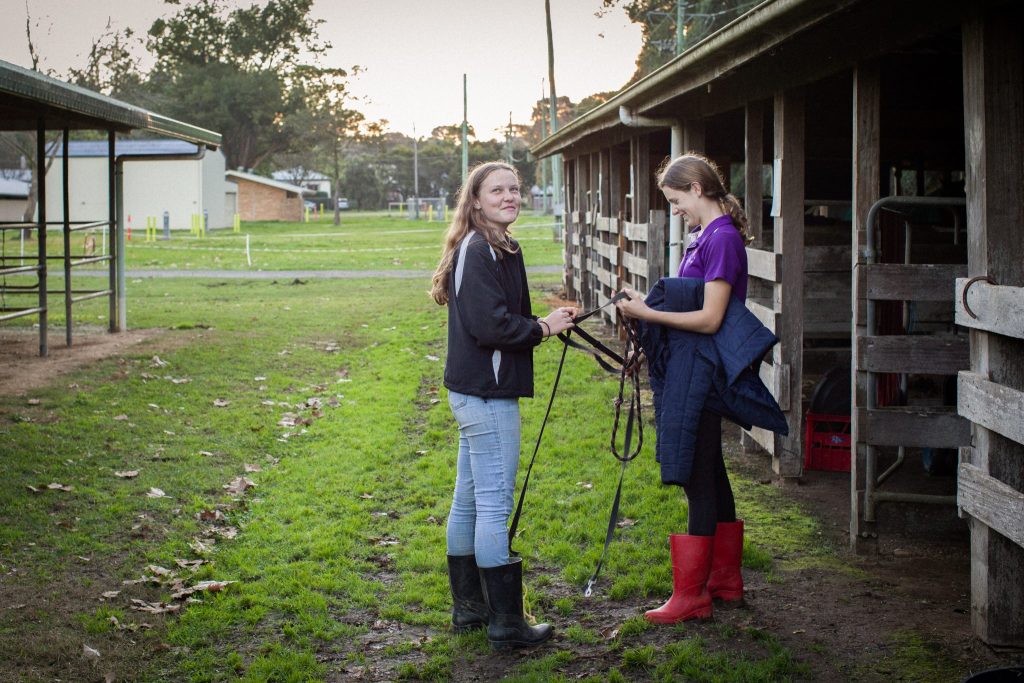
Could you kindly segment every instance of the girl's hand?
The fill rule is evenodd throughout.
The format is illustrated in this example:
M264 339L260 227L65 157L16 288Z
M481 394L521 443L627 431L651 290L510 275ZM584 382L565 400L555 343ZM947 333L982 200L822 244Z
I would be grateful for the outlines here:
M616 307L620 313L630 318L641 319L647 319L651 313L651 309L644 303L643 296L631 288L623 288L622 291L626 293L629 298L621 300L616 303Z
M559 333L574 326L573 320L577 314L577 309L572 307L561 307L551 312L549 315L542 319L547 326L551 336L557 335Z

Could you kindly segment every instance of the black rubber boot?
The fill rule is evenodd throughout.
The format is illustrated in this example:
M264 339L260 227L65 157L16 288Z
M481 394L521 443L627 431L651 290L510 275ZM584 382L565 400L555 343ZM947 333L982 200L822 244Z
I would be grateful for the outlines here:
M529 647L540 644L551 637L553 630L549 624L530 626L523 617L522 562L518 558L506 565L490 568L481 568L480 572L489 609L488 640L494 649Z
M488 610L482 587L479 571L474 555L460 556L447 555L449 581L453 600L452 619L452 630L457 634L485 627L488 623Z

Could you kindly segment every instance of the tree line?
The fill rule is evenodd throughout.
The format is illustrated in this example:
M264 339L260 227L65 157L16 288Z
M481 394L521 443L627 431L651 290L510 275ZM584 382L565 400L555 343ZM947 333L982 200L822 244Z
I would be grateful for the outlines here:
M361 69L322 66L322 58L332 46L319 35L322 21L311 17L313 0L270 0L264 4L234 8L224 0L163 0L175 10L169 16L155 20L143 36L130 29L107 28L93 43L84 64L62 76L77 84L118 99L221 133L227 167L267 174L276 169L295 169L291 182L300 183L313 171L331 177L335 196L346 196L355 208L384 208L389 200L414 196L453 196L461 182L461 122L435 128L422 140L388 130L388 120L367 121L349 90L349 82ZM517 167L527 188L540 183L542 174L527 150L551 129L547 99L536 101L529 123L509 124L504 140L479 140L470 126L468 152L470 164L496 158L507 159ZM601 0L604 13L621 5L631 19L644 25L645 45L638 58L636 79L660 65L666 55L659 47L667 30L663 17L682 0ZM615 92L596 93L576 103L562 96L557 103L558 128L610 98ZM2 137L6 160L21 155L34 165L32 133L5 133ZM688 0L689 4L718 20L745 4L737 0ZM34 69L40 67L28 19L26 29ZM147 54L152 68L141 67Z

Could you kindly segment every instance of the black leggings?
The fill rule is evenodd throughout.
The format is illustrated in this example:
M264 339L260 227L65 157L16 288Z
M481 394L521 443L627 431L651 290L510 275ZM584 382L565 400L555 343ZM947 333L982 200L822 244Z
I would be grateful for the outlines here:
M689 482L683 487L688 501L688 535L713 536L718 522L733 522L736 518L734 497L724 463L721 442L721 417L709 411L702 411L698 428L695 449Z

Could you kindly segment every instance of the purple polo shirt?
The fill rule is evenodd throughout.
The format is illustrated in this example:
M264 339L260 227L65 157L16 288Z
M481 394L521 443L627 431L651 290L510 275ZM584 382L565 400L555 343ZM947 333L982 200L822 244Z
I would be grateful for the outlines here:
M734 225L729 215L725 214L712 221L702 229L685 251L677 276L684 277L700 278L707 282L720 279L730 283L732 296L743 302L746 297L748 281L748 272L747 259L743 237Z

